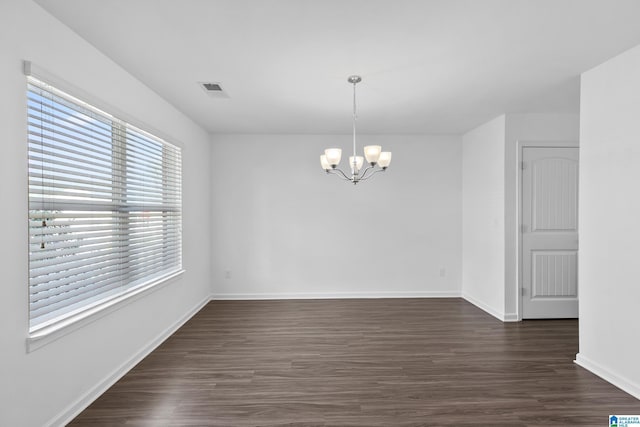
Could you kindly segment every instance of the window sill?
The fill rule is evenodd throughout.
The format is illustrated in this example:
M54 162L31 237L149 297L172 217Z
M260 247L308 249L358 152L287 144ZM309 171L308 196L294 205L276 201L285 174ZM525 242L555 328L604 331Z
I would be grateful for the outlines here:
M182 269L147 284L143 285L124 294L115 297L75 315L64 319L30 333L26 341L26 347L27 353L34 351L56 340L69 333L81 328L98 319L121 308L143 296L163 287L172 282L178 277L182 275L186 270Z

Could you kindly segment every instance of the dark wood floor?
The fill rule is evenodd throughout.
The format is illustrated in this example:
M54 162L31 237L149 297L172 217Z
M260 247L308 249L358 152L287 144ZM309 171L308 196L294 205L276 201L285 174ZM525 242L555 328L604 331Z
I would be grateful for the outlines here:
M72 426L128 425L165 426L334 426L559 426L563 425L608 426L608 414L640 414L640 401L602 380L572 362L579 347L576 320L550 320L503 324L462 299L374 299L354 300L222 301L212 302L73 421Z

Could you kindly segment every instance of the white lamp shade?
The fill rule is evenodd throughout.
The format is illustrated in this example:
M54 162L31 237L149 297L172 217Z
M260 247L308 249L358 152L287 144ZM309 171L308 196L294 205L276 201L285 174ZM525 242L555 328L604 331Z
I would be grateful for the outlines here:
M320 156L320 161L322 169L327 170L331 169L331 166L328 161L326 155L325 156L324 154Z
M385 168L389 166L390 162L391 162L392 154L391 152L381 152L378 159L378 164L381 168Z
M325 154L327 162L332 166L336 166L340 163L342 150L338 148L330 148L325 150Z
M377 163L381 152L382 147L378 145L371 145L369 146L365 146L364 149L365 158L369 164Z
M355 170L354 167L354 157L350 155L349 159L349 163L351 167L352 171L352 173L358 173L362 167L364 163L364 158L361 156L356 156L355 159Z

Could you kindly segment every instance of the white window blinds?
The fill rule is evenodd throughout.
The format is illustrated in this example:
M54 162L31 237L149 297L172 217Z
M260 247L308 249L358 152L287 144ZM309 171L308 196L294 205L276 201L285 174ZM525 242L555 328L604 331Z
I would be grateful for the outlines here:
M30 327L31 332L65 319L174 274L182 269L181 230L181 153L179 148L115 118L33 78L29 78L27 94L28 101L29 223L29 267Z

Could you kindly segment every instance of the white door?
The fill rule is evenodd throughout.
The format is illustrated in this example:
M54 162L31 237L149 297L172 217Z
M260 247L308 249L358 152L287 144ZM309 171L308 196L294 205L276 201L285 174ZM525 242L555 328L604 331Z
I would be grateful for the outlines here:
M578 318L578 312L578 155L578 147L523 147L522 180L522 206L521 227L522 249L522 302L523 318Z

